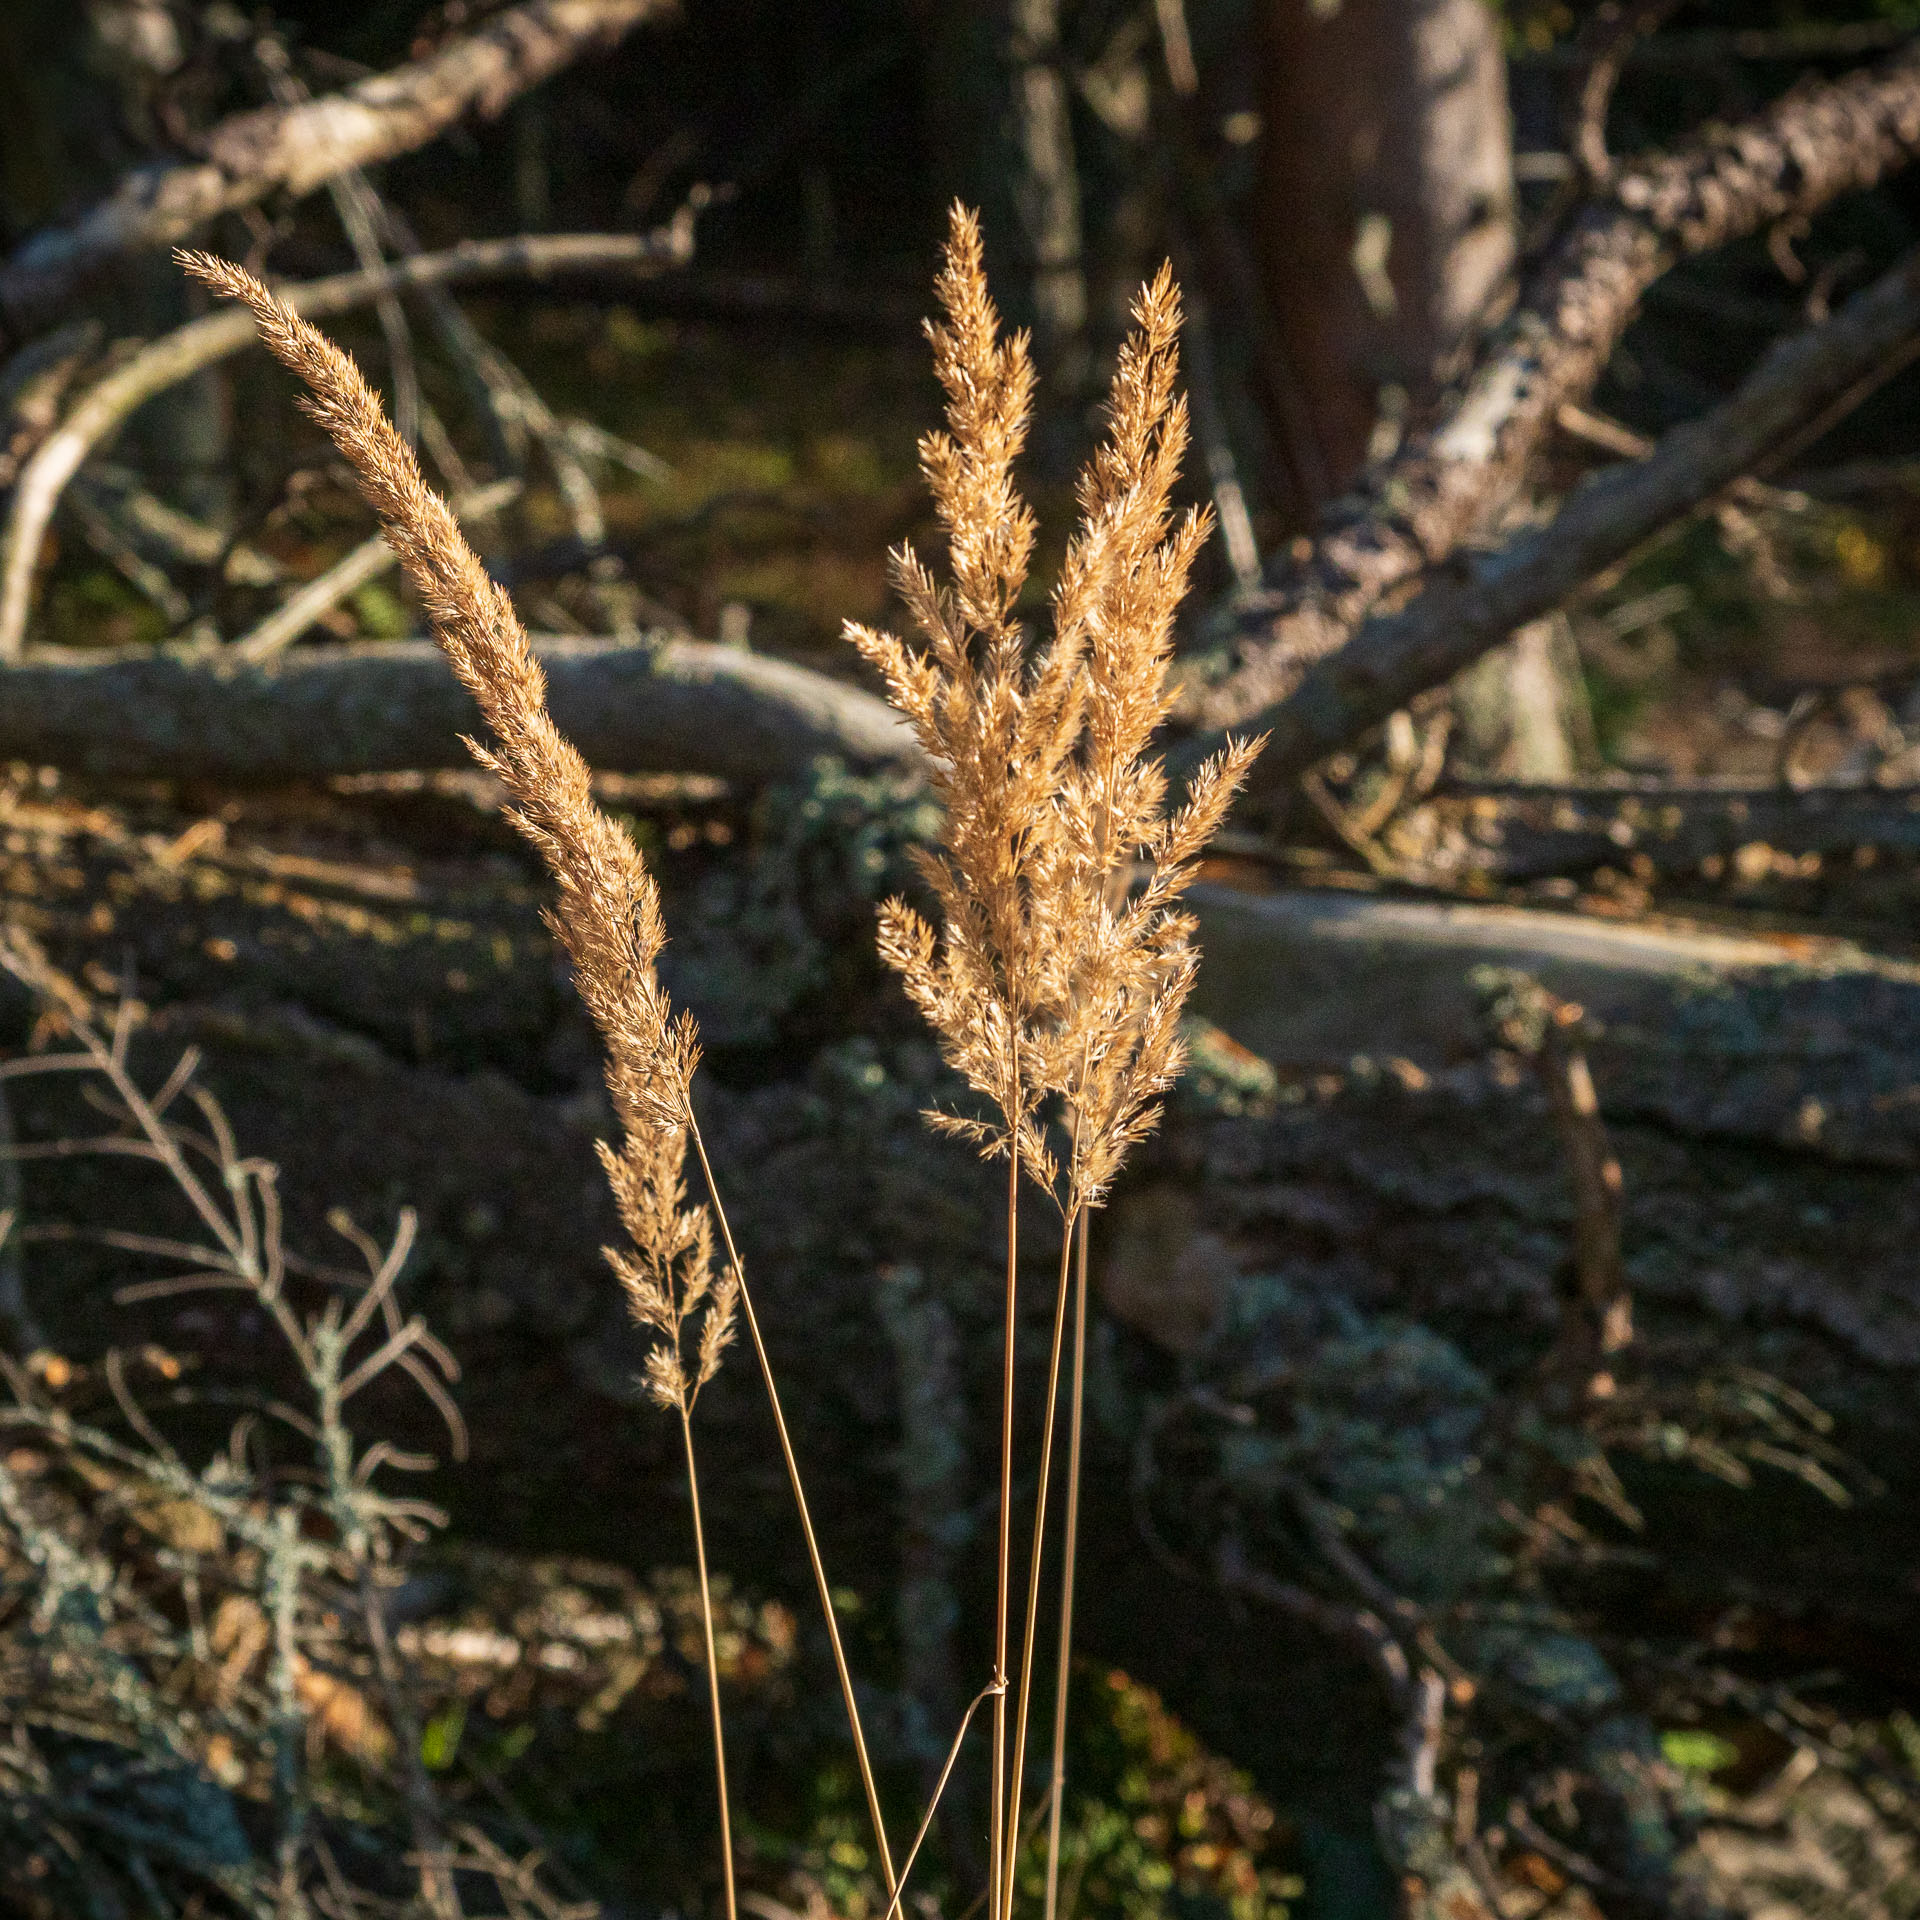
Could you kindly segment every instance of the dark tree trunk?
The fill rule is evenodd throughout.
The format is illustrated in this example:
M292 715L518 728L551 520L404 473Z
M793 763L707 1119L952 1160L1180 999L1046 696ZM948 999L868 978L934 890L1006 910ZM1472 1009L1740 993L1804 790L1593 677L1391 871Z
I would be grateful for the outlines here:
M1339 486L1363 463L1386 390L1417 414L1432 397L1513 261L1514 201L1505 73L1494 14L1478 0L1269 0L1264 16L1264 149L1254 220L1269 298L1309 406L1327 470Z

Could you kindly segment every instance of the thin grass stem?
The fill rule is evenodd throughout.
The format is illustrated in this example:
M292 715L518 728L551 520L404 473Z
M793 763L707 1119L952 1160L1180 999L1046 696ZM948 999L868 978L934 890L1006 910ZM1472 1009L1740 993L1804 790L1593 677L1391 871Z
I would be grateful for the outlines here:
M698 1123L689 1112L688 1128L731 1270L738 1284L740 1305L759 1366L798 1513L839 1680L843 1701L876 1841L886 1889L891 1899L898 1889L875 1774L870 1761L849 1666L798 1462L784 1415L776 1381L722 1199Z
M679 1409L685 1447L711 1706L723 1863L726 1920L738 1920L723 1723L712 1604L690 1410L683 1395Z
M1048 1383L1030 1555L1029 1587L1023 1634L1011 1764L1011 1796L1017 1806L1024 1779L1036 1637L1043 1566L1051 1464L1058 1411L1058 1391L1063 1352L1075 1221L1063 1222L1054 1319L1048 1369ZM1009 1833L1003 1876L1003 1917L1010 1920L1013 1906L1018 1833Z
M1044 1920L1057 1920L1067 1722L1082 1455L1089 1260L1090 1210L1082 1210L1077 1223L1074 1326L1060 1619L1050 1776L1048 1837Z
M1017 1116L1009 1115L1009 1170L1006 1207L1007 1248L1003 1342L1003 1385L998 1537L989 1850L989 1913L997 1920L1003 1909L1003 1852L1008 1821L1006 1804L1007 1676L1011 1558L1011 1487L1014 1421L1017 1284L1018 1185L1020 1169L1020 1140Z
M930 1829L976 1712L982 1703L997 1691L991 1682L977 1694L966 1709L908 1854L901 1868L899 1884L894 1890L882 1920L896 1920L909 1875Z

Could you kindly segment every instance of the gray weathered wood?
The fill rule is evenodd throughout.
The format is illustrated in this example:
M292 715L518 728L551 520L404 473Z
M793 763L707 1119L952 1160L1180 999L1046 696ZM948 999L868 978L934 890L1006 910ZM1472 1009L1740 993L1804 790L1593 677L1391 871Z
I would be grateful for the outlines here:
M1498 819L1475 834L1474 869L1508 882L1582 873L1613 863L1649 861L1657 873L1688 873L1713 857L1725 860L1755 843L1788 855L1845 855L1863 847L1910 855L1920 853L1920 788L1859 783L1805 787L1737 781L1672 782L1640 779L1559 784L1465 780L1448 783L1446 797L1488 796L1500 803Z
M477 730L478 713L432 641L299 647L271 666L244 666L218 654L175 649L41 650L0 675L0 756L119 776L206 777L256 784L373 771L458 767L471 764L459 735ZM647 645L556 637L537 641L556 720L594 766L612 771L687 770L751 784L801 773L820 754L864 763L914 760L915 750L905 724L876 697L796 665L707 642L669 638Z
M1564 912L1328 892L1243 893L1213 886L1194 890L1204 957L1193 1004L1242 1044L1283 1065L1345 1069L1359 1055L1378 1063L1405 1060L1427 1075L1483 1053L1488 1037L1473 974L1481 967L1522 970L1589 1012L1598 1026L1593 1055L1607 1113L1650 1119L1681 1134L1783 1145L1856 1165L1920 1166L1920 964L1874 953L1840 939L1737 933L1681 922L1616 922Z

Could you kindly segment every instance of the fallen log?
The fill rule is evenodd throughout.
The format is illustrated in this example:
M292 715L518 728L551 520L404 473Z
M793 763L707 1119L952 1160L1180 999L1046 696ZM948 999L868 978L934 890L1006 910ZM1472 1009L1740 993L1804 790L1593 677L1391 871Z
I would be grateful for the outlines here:
M1822 324L1777 343L1729 402L1669 432L1646 461L1610 466L1581 483L1548 524L1527 529L1493 551L1466 557L1455 578L1436 581L1402 611L1372 618L1349 643L1308 666L1285 697L1250 723L1270 736L1248 782L1252 791L1277 792L1310 766L1430 687L1438 686L1527 622L1555 609L1587 581L1702 504L1806 430L1823 426L1858 403L1920 348L1920 254L1915 252Z
M248 666L216 652L183 648L114 650L42 649L0 674L0 756L109 776L208 778L259 785L353 773L469 766L460 735L476 730L478 713L432 641L299 647L272 664ZM820 755L857 763L912 762L918 757L906 724L873 695L791 663L707 642L669 637L639 644L587 639L537 639L557 723L603 771L693 771L751 785L800 774Z
M1682 1135L1790 1148L1846 1165L1920 1167L1920 965L1825 937L1736 933L1680 921L1620 922L1558 911L1316 891L1252 894L1211 885L1194 890L1203 957L1194 1009L1248 1048L1284 1067L1399 1072L1416 1081L1483 1053L1486 1025L1473 975L1482 968L1523 971L1594 1019L1593 1066L1607 1117L1648 1121Z
M1650 862L1655 873L1690 874L1710 860L1730 861L1752 846L1793 857L1850 855L1863 848L1920 856L1920 789L1859 784L1797 787L1779 783L1631 781L1558 786L1457 779L1440 788L1440 801L1492 799L1499 816L1474 833L1473 869L1509 883L1586 872L1607 864Z
M1194 685L1185 710L1194 722L1216 728L1241 725L1288 694L1303 668L1345 644L1384 596L1450 556L1512 498L1562 406L1590 395L1647 289L1674 264L1872 185L1920 150L1920 42L1872 69L1790 92L1741 125L1706 132L1670 153L1623 168L1609 194L1579 214L1512 315L1498 329L1475 374L1441 420L1363 478L1299 563L1283 560L1267 591L1237 606L1227 622L1227 669L1210 685Z
M159 161L130 172L114 192L71 224L30 236L0 267L0 336L24 337L116 259L132 252L175 244L218 216L258 202L276 191L302 195L351 169L372 166L425 145L469 112L494 117L521 94L594 49L607 47L643 21L668 18L672 0L526 0L469 34L450 40L424 57L329 95L245 112L220 123L205 136L197 159Z

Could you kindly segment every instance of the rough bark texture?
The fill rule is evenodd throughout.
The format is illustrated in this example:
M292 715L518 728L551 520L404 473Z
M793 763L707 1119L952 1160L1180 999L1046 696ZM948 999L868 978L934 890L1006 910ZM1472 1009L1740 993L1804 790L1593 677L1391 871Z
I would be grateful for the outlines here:
M1382 384L1398 385L1417 409L1429 402L1513 259L1514 199L1505 73L1496 20L1478 0L1356 0L1332 10L1301 0L1276 0L1266 8L1263 77L1266 133L1255 225L1267 291L1289 359L1303 386L1325 468L1337 489L1352 480L1364 460Z
M1579 487L1552 521L1466 560L1456 577L1429 586L1404 611L1370 619L1348 644L1307 666L1287 696L1256 720L1271 736L1250 780L1254 791L1278 791L1309 766L1426 689L1440 684L1527 622L1552 610L1593 576L1742 476L1797 432L1855 400L1897 364L1920 332L1920 260L1917 253L1822 326L1777 344L1731 401L1671 432L1647 461L1608 468Z
M1269 591L1233 615L1231 670L1190 699L1191 716L1214 727L1242 723L1289 693L1305 666L1344 644L1385 594L1443 560L1511 498L1561 405L1591 392L1648 286L1676 262L1872 184L1920 147L1920 44L1874 69L1792 92L1738 128L1709 132L1668 155L1626 170L1606 199L1580 214L1445 416L1370 474L1298 566L1285 565Z
M1196 898L1207 960L1195 1004L1241 1042L1280 1064L1313 1067L1365 1057L1412 1062L1420 1079L1480 1050L1484 1026L1471 976L1477 967L1525 971L1600 1023L1592 1055L1608 1109L1688 1135L1776 1145L1846 1163L1890 1167L1920 1165L1920 1115L1908 1094L1920 1048L1920 967L1801 934L1768 939L1682 923L1648 927L1565 913L1325 893L1244 894L1204 888Z
M672 0L529 0L470 34L450 41L426 57L323 98L240 113L210 131L198 161L157 163L131 173L114 192L71 225L37 234L0 267L0 328L17 336L29 331L116 257L177 242L217 216L257 202L276 190L302 195L349 168L373 165L425 144L469 112L491 117L528 89L595 47L604 47L643 21L666 17Z
M45 650L0 677L0 755L121 777L212 777L257 784L353 773L457 767L471 764L459 736L475 727L476 711L431 641L298 648L273 667L234 667L215 654L136 648L115 652ZM911 735L890 708L871 695L791 664L706 642L672 639L649 645L553 638L539 644L557 720L594 766L613 771L694 771L753 784L802 772L821 754L859 762L912 760Z

